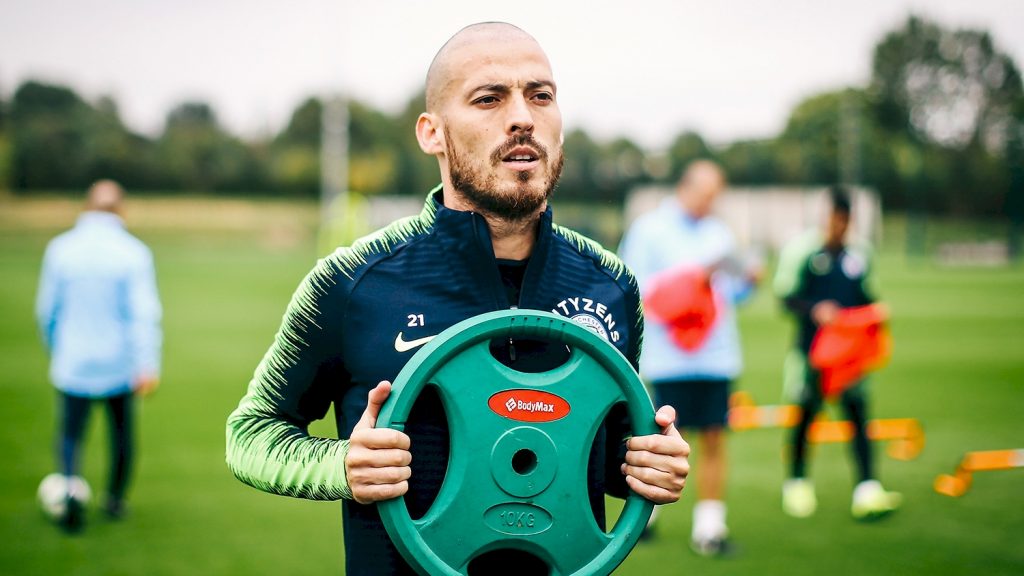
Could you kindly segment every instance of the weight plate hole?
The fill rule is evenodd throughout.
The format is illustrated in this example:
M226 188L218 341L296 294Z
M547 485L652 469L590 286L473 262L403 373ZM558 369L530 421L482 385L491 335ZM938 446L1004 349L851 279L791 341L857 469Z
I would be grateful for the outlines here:
M490 354L501 364L516 371L524 373L544 373L555 369L565 364L571 357L572 350L568 345L559 342L544 340L518 338L513 340L506 338L493 339L489 345Z
M467 567L467 575L472 576L492 576L498 574L507 574L544 576L552 574L551 567L543 560L537 556L524 550L502 548L488 551L473 559Z
M446 476L451 452L451 443L448 416L435 384L429 382L415 401L405 422L405 432L411 437L412 475L409 481L409 490L405 497L410 517L414 520L422 518L434 503Z
M512 461L512 466L514 471L521 475L526 475L532 472L537 467L537 456L532 450L526 449L521 449L513 454Z

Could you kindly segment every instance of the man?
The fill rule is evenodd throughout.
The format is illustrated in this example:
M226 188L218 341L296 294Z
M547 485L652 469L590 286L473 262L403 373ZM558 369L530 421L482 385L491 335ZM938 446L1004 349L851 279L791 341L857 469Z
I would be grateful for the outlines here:
M481 313L514 307L555 311L577 318L610 341L636 365L643 323L634 279L624 265L593 242L552 223L547 201L562 167L562 126L553 76L545 53L530 35L506 23L482 23L465 28L450 39L435 56L426 78L426 111L417 119L416 136L423 151L438 158L442 184L429 194L421 215L404 219L323 259L297 290L279 332L227 427L227 461L242 481L274 493L316 499L342 499L347 575L412 574L382 527L375 502L405 495L414 518L424 512L441 485L447 461L447 425L438 396L424 395L406 423L405 432L374 428L377 414L390 393L390 382L421 344L457 322ZM630 438L624 463L614 459L621 437L608 425L609 442L599 434L591 459L589 496L597 520L603 523L603 492L624 495L628 488L655 502L677 501L688 470L688 447L673 427L674 411L665 406L655 416L663 434ZM564 348L518 341L497 345L495 353L506 363L525 370L558 362ZM307 424L325 415L333 402L341 440L310 437Z
M795 383L797 400L801 409L801 419L794 429L790 446L790 477L783 485L783 509L793 517L809 517L816 511L817 502L814 487L806 475L807 430L822 407L824 398L819 372L807 362L815 337L820 329L835 322L843 309L872 303L876 299L870 287L872 267L866 249L846 244L845 237L850 224L851 205L847 191L837 187L830 192L830 209L824 235L815 231L796 239L786 246L781 254L774 282L774 291L797 322L796 350L787 361L787 382ZM886 492L875 476L872 457L872 447L867 435L867 387L863 381L842 391L839 400L854 429L853 454L858 474L858 483L853 492L851 511L856 519L870 519L883 516L897 509L901 500L899 493Z
M69 480L78 474L82 441L92 403L97 400L106 405L111 429L111 468L104 509L110 517L121 518L133 459L133 394L149 395L159 384L161 343L161 312L151 251L140 241L126 231L120 214L124 192L116 182L101 179L89 188L86 209L73 228L52 240L46 248L36 306L36 315L41 334L51 358L50 376L59 393L60 425L58 455L59 470ZM84 517L80 494L69 493L61 525L70 532L81 529Z
M691 548L701 555L718 555L726 550L728 534L725 503L726 457L725 431L731 383L740 375L742 364L734 306L751 294L761 270L741 264L733 235L725 223L710 214L716 199L727 185L723 170L711 160L698 160L689 165L677 184L675 197L666 199L658 209L639 218L625 236L619 253L637 276L647 313L645 344L641 363L643 378L653 386L657 403L675 406L679 412L676 426L697 431L696 464L698 499L693 509ZM688 327L678 326L662 308L698 298L700 294L682 293L694 283L704 283L714 316Z

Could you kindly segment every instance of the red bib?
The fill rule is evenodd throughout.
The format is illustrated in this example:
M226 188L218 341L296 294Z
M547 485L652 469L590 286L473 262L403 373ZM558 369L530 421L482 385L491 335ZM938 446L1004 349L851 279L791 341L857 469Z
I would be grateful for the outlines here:
M717 317L717 307L716 298L711 287L709 274L703 269L695 266L681 266L662 272L651 279L650 288L644 298L645 311L655 320L667 326L671 337L676 344L683 349L690 352L696 351L706 340Z
M841 309L835 322L818 330L811 346L809 360L811 366L820 371L820 384L823 394L827 397L839 394L861 379L866 372L883 367L891 355L892 339L885 322L888 317L887 308L878 304Z

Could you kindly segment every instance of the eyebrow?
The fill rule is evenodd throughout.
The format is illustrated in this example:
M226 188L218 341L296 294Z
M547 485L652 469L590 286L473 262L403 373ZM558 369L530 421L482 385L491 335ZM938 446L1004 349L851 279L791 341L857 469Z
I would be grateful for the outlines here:
M467 92L467 96L471 97L478 92L493 92L501 94L511 93L512 89L509 85L501 83L487 83L475 87ZM558 92L554 82L550 80L534 80L526 83L525 90L530 91L548 87L553 92Z

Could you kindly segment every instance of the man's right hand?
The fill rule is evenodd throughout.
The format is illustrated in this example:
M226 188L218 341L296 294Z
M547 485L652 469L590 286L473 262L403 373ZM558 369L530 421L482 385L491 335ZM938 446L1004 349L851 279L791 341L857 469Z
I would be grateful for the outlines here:
M838 303L832 300L825 300L816 304L811 310L811 319L819 326L827 326L835 322L839 315L841 308Z
M368 404L359 421L354 428L349 440L349 448L345 461L346 476L354 500L363 504L395 498L404 495L408 490L408 479L411 475L410 439L405 433L389 428L374 428L381 407L391 392L391 382L383 381L368 393Z

